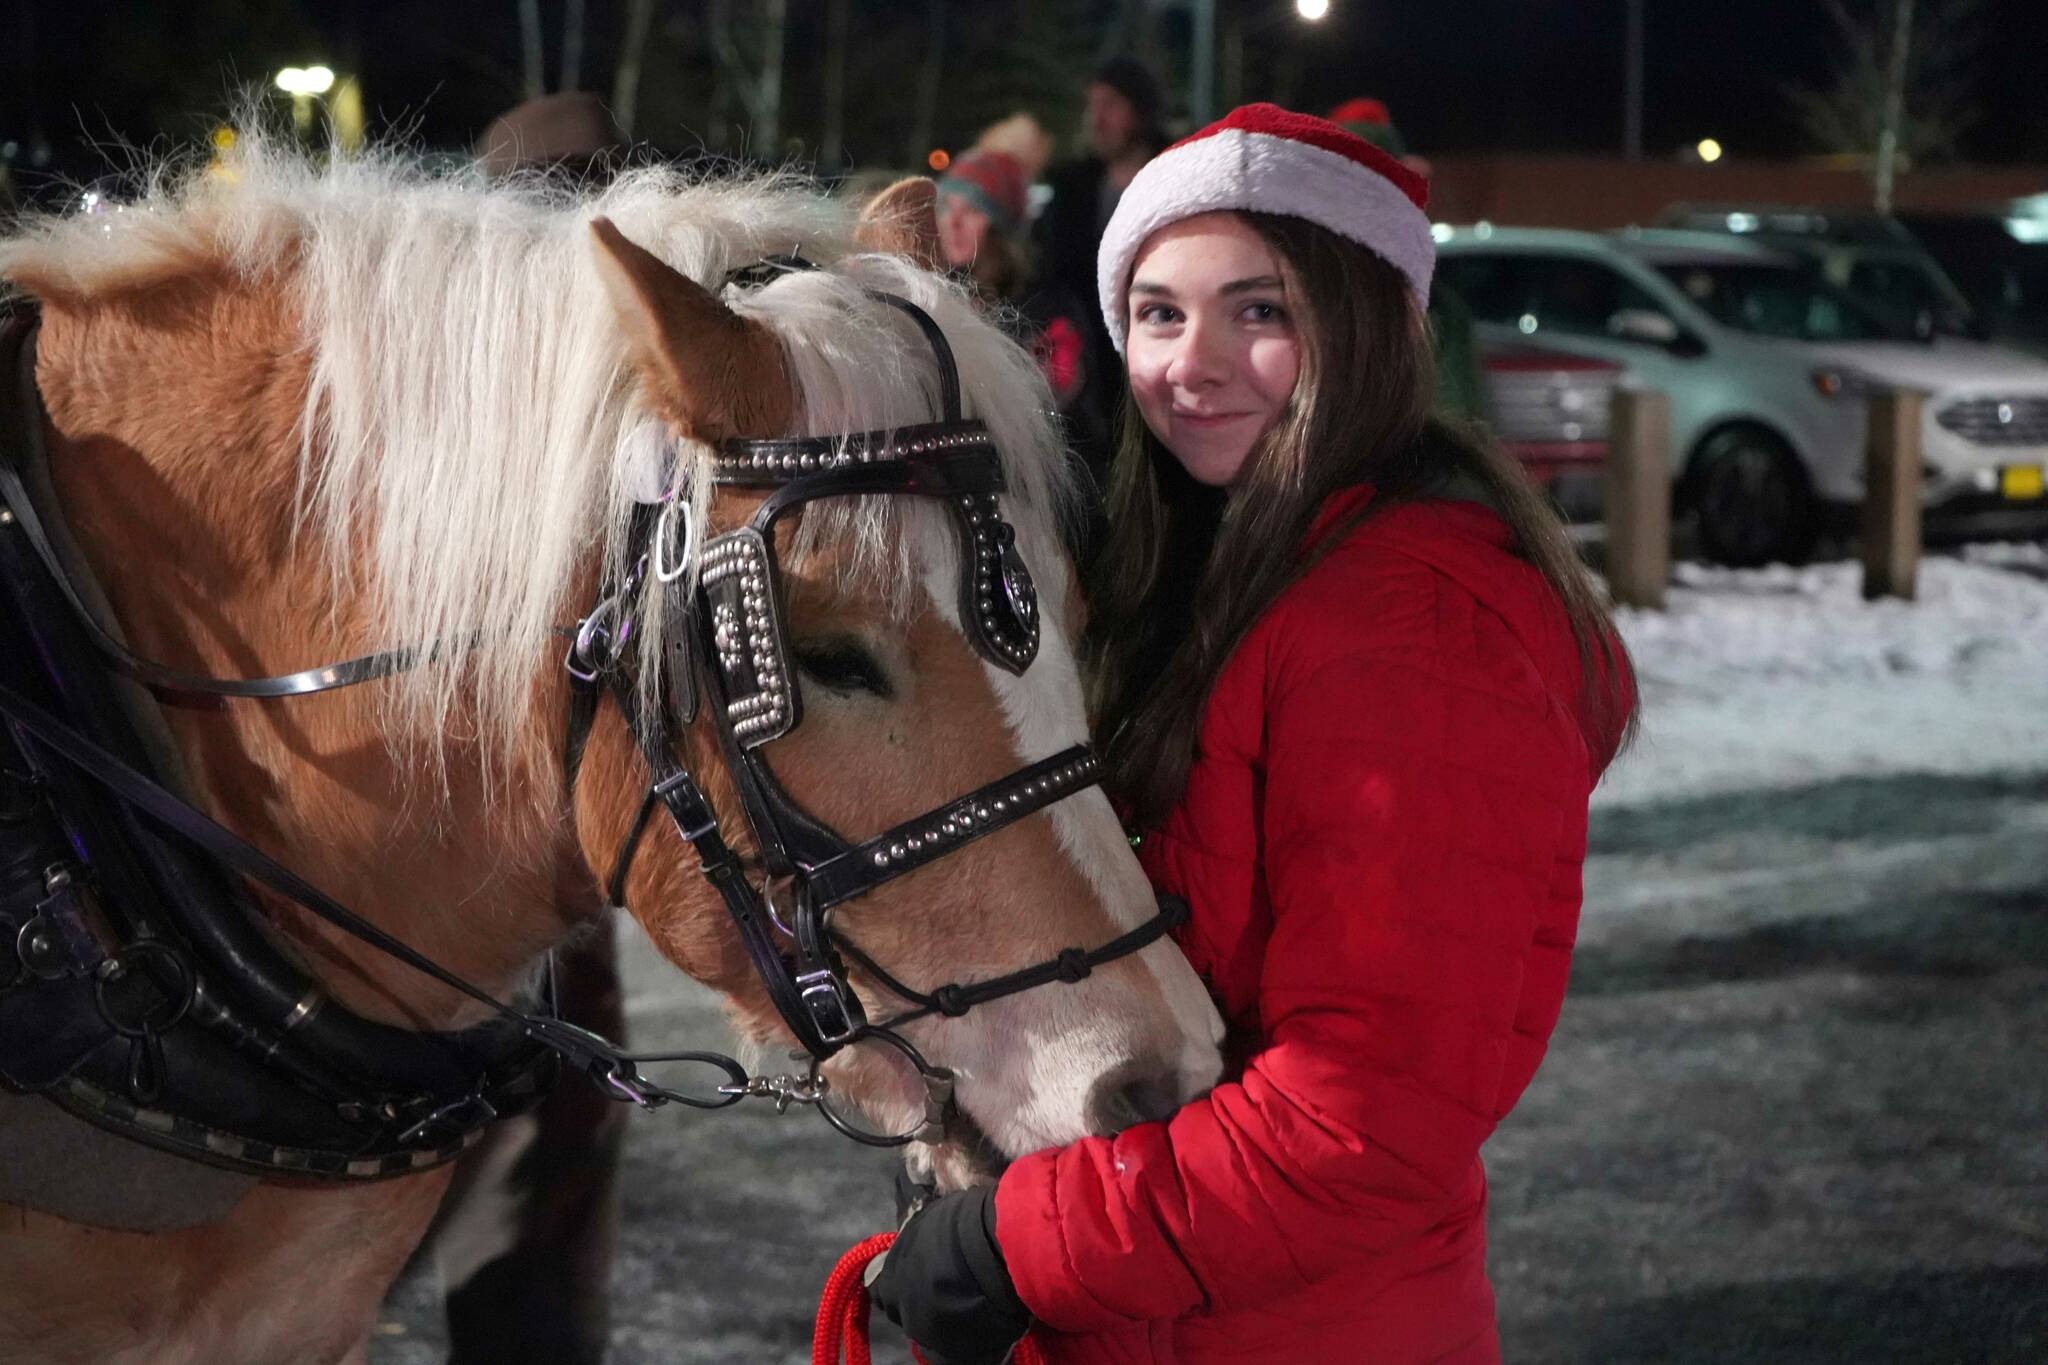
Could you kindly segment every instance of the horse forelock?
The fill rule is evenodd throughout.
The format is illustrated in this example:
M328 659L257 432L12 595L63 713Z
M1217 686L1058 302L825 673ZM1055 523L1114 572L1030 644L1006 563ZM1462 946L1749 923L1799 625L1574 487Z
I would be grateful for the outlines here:
M640 399L622 333L594 267L588 221L600 213L677 270L714 288L735 268L794 250L822 267L725 297L781 337L800 390L794 435L888 429L936 418L937 375L929 349L905 319L865 291L881 289L915 301L940 323L958 360L968 411L993 429L1011 491L1004 503L1036 570L1057 593L1067 582L1057 525L1067 484L1049 397L1030 358L981 313L961 287L898 258L861 253L849 209L800 177L778 173L711 180L656 166L634 170L593 195L542 180L487 181L473 168L437 173L396 152L316 161L259 135L245 136L226 172L162 178L121 212L35 220L0 242L0 273L29 289L86 297L144 286L202 267L273 280L296 295L310 364L293 507L267 510L323 544L337 586L368 593L375 632L390 645L474 641L390 685L397 733L439 735L459 711L478 718L491 751L510 756L527 737L539 661L560 653L553 631L577 613L598 552L614 564L651 459L679 459L701 514L710 495L707 448L673 449ZM802 517L793 560L828 551L836 573L890 587L902 608L921 561L953 553L934 509L876 498L815 503ZM661 612L645 614L640 639L650 670L659 666Z

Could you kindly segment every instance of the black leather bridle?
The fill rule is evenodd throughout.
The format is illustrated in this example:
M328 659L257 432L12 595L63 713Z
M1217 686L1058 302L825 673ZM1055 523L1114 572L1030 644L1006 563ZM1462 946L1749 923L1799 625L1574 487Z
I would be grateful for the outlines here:
M690 536L683 490L637 516L624 560L628 567L579 624L567 664L578 691L569 737L571 773L601 696L615 699L651 772L650 786L606 882L610 902L622 907L631 864L657 806L698 854L703 874L720 895L772 1003L811 1061L807 1091L821 1089L820 1064L850 1043L874 1039L903 1052L924 1076L930 1102L950 1094L951 1076L926 1062L899 1029L930 1014L956 1018L978 1005L1054 981L1081 981L1097 966L1140 950L1178 924L1186 910L1170 898L1144 923L1091 950L1076 948L995 979L920 990L903 983L858 947L832 920L834 909L1096 783L1100 765L1087 744L1072 746L856 844L802 808L778 782L760 751L800 723L803 702L787 650L775 535L779 520L811 502L834 497L891 496L933 499L954 525L960 556L958 616L971 645L992 665L1022 675L1036 656L1040 630L1036 588L998 501L1005 488L1001 462L985 424L962 416L957 364L942 330L921 308L899 297L875 293L918 325L938 363L942 417L936 422L846 436L727 441L710 472L717 485L769 491L746 524L703 544L694 593L677 592L667 614L663 704L644 707L627 640L646 575L677 559L668 542ZM696 716L699 685L758 852L754 879L726 839L710 801L679 756L676 731ZM847 977L848 957L909 1007L879 1023L870 1022Z
M1001 467L983 424L961 419L957 371L942 332L915 304L878 294L916 321L939 359L943 421L861 436L730 442L716 460L717 483L771 490L748 524L704 545L694 593L676 592L662 705L643 708L627 641L642 579L685 559L675 501L635 516L623 576L573 631L569 771L572 778L598 702L615 698L653 776L606 887L615 906L657 805L696 850L777 1010L811 1060L807 1076L756 1076L720 1053L632 1054L539 1008L507 1005L359 917L161 784L104 671L111 668L167 699L292 698L377 679L422 662L429 648L389 651L283 676L231 679L197 676L138 657L105 630L78 588L25 474L40 446L43 415L33 380L34 314L23 307L0 322L0 568L18 630L0 688L0 760L19 757L24 835L0 854L0 1082L43 1094L94 1124L210 1164L353 1181L401 1174L452 1159L494 1120L534 1104L563 1061L621 1101L720 1108L752 1096L815 1105L847 1135L878 1146L939 1139L951 1106L951 1074L927 1063L899 1030L921 1016L950 1015L1044 983L1073 980L1157 940L1186 913L1178 901L1114 940L989 980L920 991L896 979L833 926L833 909L1095 782L1096 760L1077 745L856 846L804 811L778 785L758 750L799 723L802 701L784 652L774 526L789 511L820 497L886 495L942 499L961 535L961 624L984 658L1021 674L1037 650L1036 595L1000 509ZM424 1034L363 1021L334 1003L265 937L236 875L261 883L356 938L490 1008L493 1020L458 1034ZM872 1039L903 1053L925 1078L926 1121L913 1133L882 1140L847 1125L826 1103L821 1064L844 1046ZM677 755L676 730L693 719L700 682L759 853L759 885L725 839L710 801ZM642 1074L655 1062L702 1063L725 1080L712 1096L667 1089ZM868 1022L843 966L848 957L910 1008L878 1024Z

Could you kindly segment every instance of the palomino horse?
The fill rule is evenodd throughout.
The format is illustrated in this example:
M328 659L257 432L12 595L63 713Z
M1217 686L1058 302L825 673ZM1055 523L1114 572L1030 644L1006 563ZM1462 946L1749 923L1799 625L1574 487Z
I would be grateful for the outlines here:
M992 784L1086 739L1070 629L1079 609L1056 526L1063 463L1035 368L950 283L891 250L929 242L929 193L891 196L908 217L859 225L815 190L776 179L709 185L641 170L592 199L420 174L391 159L306 163L253 140L226 174L193 178L114 215L34 223L0 244L0 272L41 314L34 366L53 497L132 654L191 676L271 675L399 646L408 666L360 685L282 699L163 705L167 759L191 804L450 973L502 1001L531 985L537 960L603 912L606 874L664 955L727 997L739 1033L766 1055L830 1026L763 982L786 962L852 959L850 1009L881 1021L904 1015L900 987L983 981L1134 935L1156 906L1103 795L1071 779L1047 796ZM192 1226L130 1232L22 1207L0 1238L0 1361L360 1361L377 1303L442 1201L449 1167L415 1156L259 1177L216 1217ZM984 1178L1005 1158L1161 1114L1216 1079L1221 1028L1199 982L1169 945L1156 942L963 1012L931 1011L896 1030L929 1064L922 1078L862 1047L813 1048L822 1077L893 1130L928 1115L931 1075L951 1072L955 1103L917 1151L947 1186ZM742 610L776 617L801 722L756 748L728 732L770 703L717 691L754 638L722 616L690 665L689 614L662 605L735 568L722 539L786 491L719 472L761 438L929 429L956 363L964 404L993 437L1001 494L885 496L822 496L765 523L772 573L747 560ZM318 982L268 1046L320 1009L414 1032L477 1027L488 1008L265 888L266 932ZM944 812L946 856L903 854L824 920L766 896L760 833L737 817L765 770L803 823L854 846ZM646 826L650 766L695 774L737 856L716 888L666 821ZM579 648L608 630L628 677L595 698L574 770L566 755L576 709L563 629L599 601L645 603L629 632L591 612ZM976 632L971 515L1004 582L1028 563L1046 609L1018 601L1036 656ZM137 1132L153 1094L179 1084L177 1054L152 1055L136 1028L136 1097L103 1101ZM987 836L952 847L983 791L1001 792ZM754 263L795 253L815 265L725 280ZM908 457L881 436L861 446L877 467ZM653 572L633 555L661 506ZM273 1149L221 1139L239 1169ZM773 937L742 933L757 894ZM956 467L930 457L909 492ZM549 1046L588 1061L575 1037L554 1031Z

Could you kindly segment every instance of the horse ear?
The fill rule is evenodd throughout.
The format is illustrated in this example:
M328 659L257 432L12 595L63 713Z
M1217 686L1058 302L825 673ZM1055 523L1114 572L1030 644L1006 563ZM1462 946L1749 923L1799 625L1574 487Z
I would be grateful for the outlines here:
M942 271L946 268L936 222L936 183L925 177L910 177L897 182L875 196L864 209L854 240L868 250L904 255L926 270Z
M779 340L763 324L735 313L712 293L628 239L609 219L599 216L591 220L597 269L627 337L631 355L647 382L658 410L692 438L712 445L729 438L762 438L786 432L795 410L795 393Z

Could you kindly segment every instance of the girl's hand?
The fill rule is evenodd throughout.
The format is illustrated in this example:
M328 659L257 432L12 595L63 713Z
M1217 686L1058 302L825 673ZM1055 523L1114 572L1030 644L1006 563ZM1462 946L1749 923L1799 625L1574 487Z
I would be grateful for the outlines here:
M1029 1326L1030 1318L1012 1283L995 1235L994 1186L986 1186L942 1196L921 1207L902 1227L893 1246L871 1267L868 1287L874 1304L926 1351L936 1365L1000 1365Z

